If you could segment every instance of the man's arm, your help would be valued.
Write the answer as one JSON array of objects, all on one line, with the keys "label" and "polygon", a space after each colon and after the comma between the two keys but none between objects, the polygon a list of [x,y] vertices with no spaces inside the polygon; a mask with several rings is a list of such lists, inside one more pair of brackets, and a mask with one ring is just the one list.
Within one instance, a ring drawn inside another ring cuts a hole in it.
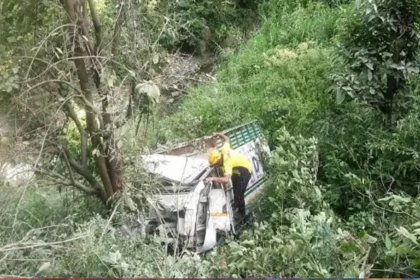
[{"label": "man's arm", "polygon": [[232,175],[232,166],[230,162],[229,161],[225,161],[224,164],[224,174],[226,174],[222,177],[210,177],[205,180],[206,184],[208,182],[213,182],[211,181],[217,182],[223,184],[228,184],[230,179]]},{"label": "man's arm", "polygon": [[217,182],[222,184],[226,184],[229,183],[229,182],[231,175],[227,175],[223,177],[209,177],[205,179],[206,184],[207,183],[210,182]]}]

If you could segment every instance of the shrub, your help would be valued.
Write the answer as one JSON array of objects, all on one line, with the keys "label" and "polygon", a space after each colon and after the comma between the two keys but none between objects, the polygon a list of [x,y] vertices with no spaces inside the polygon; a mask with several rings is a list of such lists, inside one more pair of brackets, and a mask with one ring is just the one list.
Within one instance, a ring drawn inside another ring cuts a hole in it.
[{"label": "shrub", "polygon": [[[369,274],[369,269],[359,260],[369,252],[368,234],[360,238],[355,237],[338,227],[340,221],[329,207],[323,200],[322,188],[316,185],[317,150],[316,139],[306,139],[301,136],[292,136],[284,129],[280,129],[277,134],[279,145],[272,155],[270,166],[270,179],[267,183],[264,190],[264,198],[259,202],[262,213],[269,217],[262,221],[255,223],[253,228],[244,232],[238,241],[231,241],[210,258],[213,263],[211,270],[216,277],[222,275],[249,277],[265,277],[269,275],[276,275],[282,277],[329,277],[340,275],[347,277],[355,277],[362,275]],[[219,260],[225,255],[225,265]]]},{"label": "shrub", "polygon": [[[332,56],[329,48],[322,47],[332,38],[340,12],[318,4],[311,4],[309,8],[297,8],[291,12],[285,8],[274,7],[279,11],[278,15],[269,17],[265,22],[260,32],[253,37],[239,52],[222,65],[216,75],[217,82],[191,89],[179,111],[169,119],[161,120],[157,126],[160,130],[155,137],[164,142],[169,139],[194,137],[216,130],[224,129],[251,119],[259,119],[268,133],[268,138],[272,139],[272,134],[280,127],[285,125],[292,134],[295,130],[304,133],[301,128],[309,126],[314,118],[314,114],[330,102],[330,97],[324,93],[330,84],[326,76],[332,67]],[[191,124],[175,129],[179,124]]]}]

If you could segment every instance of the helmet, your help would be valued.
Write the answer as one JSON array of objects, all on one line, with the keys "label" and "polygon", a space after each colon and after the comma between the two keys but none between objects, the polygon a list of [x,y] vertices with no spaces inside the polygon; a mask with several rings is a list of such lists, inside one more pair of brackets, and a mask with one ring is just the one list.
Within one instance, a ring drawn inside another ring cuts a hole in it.
[{"label": "helmet", "polygon": [[208,160],[210,165],[214,165],[215,164],[221,159],[221,153],[217,150],[213,150],[210,154]]}]

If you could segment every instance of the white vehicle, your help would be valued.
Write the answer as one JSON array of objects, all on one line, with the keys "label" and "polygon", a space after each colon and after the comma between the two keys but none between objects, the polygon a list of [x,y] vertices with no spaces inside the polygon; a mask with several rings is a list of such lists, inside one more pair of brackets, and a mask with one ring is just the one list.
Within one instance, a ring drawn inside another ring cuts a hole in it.
[{"label": "white vehicle", "polygon": [[[205,184],[203,179],[219,174],[220,170],[209,166],[208,155],[216,145],[219,149],[223,144],[223,140],[214,141],[211,137],[203,137],[163,151],[157,151],[150,155],[142,155],[142,160],[149,172],[159,177],[162,183],[161,193],[148,198],[149,210],[146,226],[147,232],[159,231],[164,233],[169,243],[188,249],[203,252],[210,250],[218,243],[220,237],[227,234],[235,234],[235,228],[239,221],[235,221],[231,205],[234,199],[231,181],[226,187],[216,182]],[[230,138],[232,149],[236,150],[247,156],[253,165],[253,172],[245,194],[247,213],[249,213],[249,205],[259,194],[263,186],[265,179],[260,152],[270,153],[257,122],[253,121],[222,132]]]}]

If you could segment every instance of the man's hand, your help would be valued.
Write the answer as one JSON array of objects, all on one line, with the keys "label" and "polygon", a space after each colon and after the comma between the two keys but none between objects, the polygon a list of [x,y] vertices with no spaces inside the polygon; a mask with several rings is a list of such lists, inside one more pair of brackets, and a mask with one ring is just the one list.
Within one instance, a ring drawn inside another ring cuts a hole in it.
[{"label": "man's hand", "polygon": [[205,183],[209,183],[215,180],[214,179],[213,177],[209,177],[205,179]]},{"label": "man's hand", "polygon": [[224,141],[230,143],[230,141],[229,137],[228,137],[222,133],[213,133],[212,136],[213,139],[222,138],[223,138]]},{"label": "man's hand", "polygon": [[227,175],[223,177],[209,177],[204,180],[206,184],[207,183],[212,182],[217,182],[223,184],[228,184],[230,179],[230,175]]},{"label": "man's hand", "polygon": [[213,133],[212,136],[212,138],[216,139],[220,137],[220,133]]}]

